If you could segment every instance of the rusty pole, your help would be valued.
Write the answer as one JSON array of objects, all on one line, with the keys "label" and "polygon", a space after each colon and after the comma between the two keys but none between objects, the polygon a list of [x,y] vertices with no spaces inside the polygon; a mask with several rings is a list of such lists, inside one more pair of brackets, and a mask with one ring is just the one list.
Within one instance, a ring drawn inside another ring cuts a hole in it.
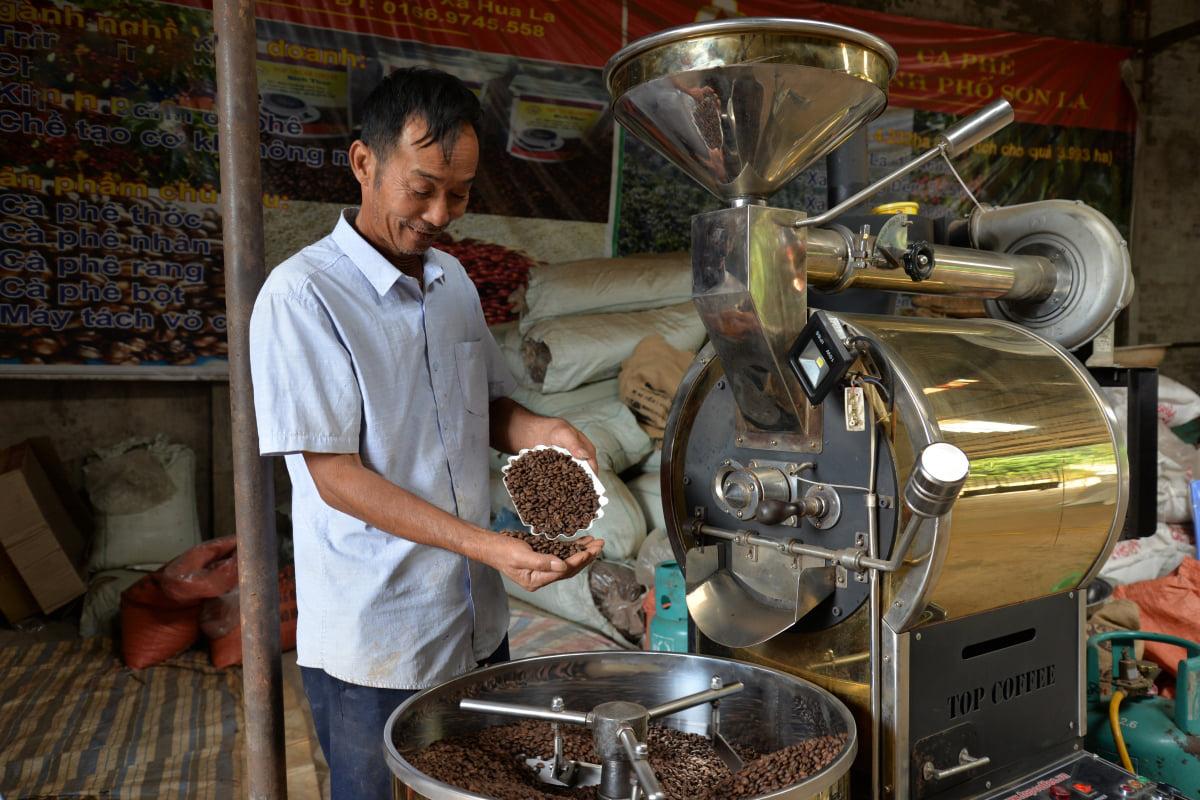
[{"label": "rusty pole", "polygon": [[253,304],[265,276],[258,123],[259,107],[256,74],[255,4],[253,0],[214,0],[213,17],[216,36],[216,69],[224,259],[227,306],[232,437],[243,655],[243,685],[246,731],[246,795],[253,800],[286,798],[279,622],[278,560],[273,511],[273,486],[270,460],[259,456],[249,361],[248,327]]}]

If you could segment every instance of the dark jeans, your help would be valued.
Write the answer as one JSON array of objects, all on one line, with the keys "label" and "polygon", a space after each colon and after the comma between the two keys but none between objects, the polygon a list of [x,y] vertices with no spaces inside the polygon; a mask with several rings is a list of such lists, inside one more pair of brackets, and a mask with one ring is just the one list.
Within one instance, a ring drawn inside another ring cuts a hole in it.
[{"label": "dark jeans", "polygon": [[[344,682],[316,668],[301,667],[303,684],[312,712],[315,727],[322,750],[329,765],[331,800],[392,800],[392,774],[385,761],[383,741],[384,728],[391,713],[417,691],[368,687]],[[495,652],[479,665],[483,666],[506,662],[510,657],[507,635]]]}]

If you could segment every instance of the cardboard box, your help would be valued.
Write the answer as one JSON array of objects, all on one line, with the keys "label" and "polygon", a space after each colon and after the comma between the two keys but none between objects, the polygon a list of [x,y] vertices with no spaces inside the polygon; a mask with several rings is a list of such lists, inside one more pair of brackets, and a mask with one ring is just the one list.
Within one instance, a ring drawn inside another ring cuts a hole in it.
[{"label": "cardboard box", "polygon": [[85,593],[86,587],[82,569],[85,553],[85,541],[64,500],[48,476],[30,441],[0,451],[0,552],[0,611],[12,623],[39,611],[49,613]]}]

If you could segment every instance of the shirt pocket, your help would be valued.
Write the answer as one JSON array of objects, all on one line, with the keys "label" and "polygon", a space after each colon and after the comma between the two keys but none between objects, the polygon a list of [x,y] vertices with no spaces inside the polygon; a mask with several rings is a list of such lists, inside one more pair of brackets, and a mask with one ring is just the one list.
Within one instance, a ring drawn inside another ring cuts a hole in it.
[{"label": "shirt pocket", "polygon": [[463,406],[471,414],[483,417],[488,414],[489,394],[485,353],[481,340],[455,343],[455,358]]}]

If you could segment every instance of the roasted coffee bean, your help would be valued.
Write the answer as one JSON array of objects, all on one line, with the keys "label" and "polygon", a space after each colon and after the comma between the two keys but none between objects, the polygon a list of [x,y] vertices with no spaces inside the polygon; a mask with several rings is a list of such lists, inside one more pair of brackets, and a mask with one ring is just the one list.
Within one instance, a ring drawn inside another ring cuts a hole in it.
[{"label": "roasted coffee bean", "polygon": [[586,551],[585,547],[572,540],[550,540],[545,537],[527,534],[521,531],[510,531],[502,531],[503,535],[523,541],[529,545],[535,552],[555,556],[564,560],[580,552]]},{"label": "roasted coffee bean", "polygon": [[[649,761],[668,797],[692,800],[742,800],[768,794],[799,782],[826,767],[845,749],[846,735],[815,737],[765,755],[738,748],[746,766],[738,773],[732,775],[714,751],[706,737],[652,724],[648,730]],[[549,724],[525,719],[516,723],[491,727],[470,735],[441,740],[410,757],[412,765],[433,779],[499,800],[546,800],[563,797],[591,800],[598,797],[596,787],[563,788],[542,783],[537,774],[540,766],[553,762],[553,735]],[[564,752],[568,759],[596,762],[591,732],[581,726],[563,724]]]},{"label": "roasted coffee bean", "polygon": [[588,527],[599,509],[599,498],[588,473],[569,456],[556,450],[547,448],[528,452],[511,462],[504,477],[504,482],[522,519],[536,533],[552,536],[571,535]]}]

